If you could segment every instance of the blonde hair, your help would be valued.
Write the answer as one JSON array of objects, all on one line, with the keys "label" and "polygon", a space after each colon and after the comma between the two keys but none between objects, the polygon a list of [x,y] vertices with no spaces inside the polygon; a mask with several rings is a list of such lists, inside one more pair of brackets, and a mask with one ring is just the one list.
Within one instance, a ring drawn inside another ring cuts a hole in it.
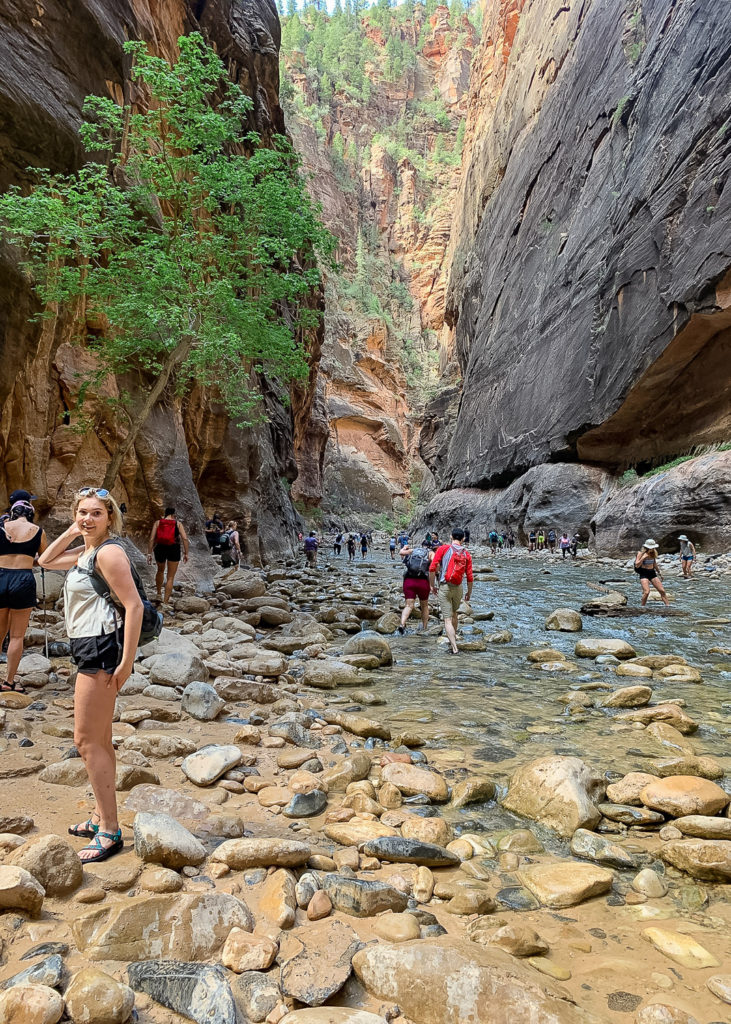
[{"label": "blonde hair", "polygon": [[73,499],[72,511],[75,519],[80,504],[82,500],[88,497],[92,497],[99,501],[106,509],[110,518],[109,529],[111,534],[121,535],[123,528],[123,521],[122,514],[119,507],[114,498],[110,495],[102,497],[95,493],[95,488],[86,488],[76,492]]},{"label": "blonde hair", "polygon": [[229,530],[235,530],[238,528],[237,525],[237,521],[232,520],[227,523],[226,529]]}]

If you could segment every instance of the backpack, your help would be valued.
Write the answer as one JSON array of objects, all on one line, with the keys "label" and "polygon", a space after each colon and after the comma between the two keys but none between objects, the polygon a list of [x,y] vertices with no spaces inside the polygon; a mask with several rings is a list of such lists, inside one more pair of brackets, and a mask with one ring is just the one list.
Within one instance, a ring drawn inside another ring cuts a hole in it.
[{"label": "backpack", "polygon": [[226,551],[230,549],[232,545],[230,532],[225,532],[221,534],[218,544],[220,548],[221,552]]},{"label": "backpack", "polygon": [[468,565],[468,553],[463,547],[457,548],[450,546],[450,550],[451,554],[442,578],[444,582],[453,585],[461,585]]},{"label": "backpack", "polygon": [[554,530],[550,530],[548,534],[548,540],[552,542],[555,542],[556,538],[556,534]]},{"label": "backpack", "polygon": [[[142,582],[134,566],[130,560],[130,568],[132,577],[143,605],[143,616],[138,646],[143,646],[159,636],[163,627],[163,615],[152,604],[147,598]],[[123,619],[125,614],[124,607],[120,607],[113,599],[109,585],[101,573],[96,567],[96,561],[99,549],[107,544],[115,544],[124,550],[124,546],[118,539],[110,538],[102,543],[93,555],[88,568],[80,570],[87,572],[90,577],[92,585],[97,594],[106,600]],[[117,633],[116,618],[115,620],[115,634]]]},{"label": "backpack", "polygon": [[156,534],[156,544],[167,545],[173,545],[177,543],[178,539],[178,527],[177,522],[173,519],[164,518],[158,522]]},{"label": "backpack", "polygon": [[318,547],[318,543],[316,538],[308,537],[304,543],[304,548],[305,552],[310,552],[317,551]]},{"label": "backpack", "polygon": [[407,557],[405,561],[409,576],[413,578],[424,578],[428,577],[432,556],[431,552],[426,547],[417,547]]},{"label": "backpack", "polygon": [[491,531],[489,535],[489,540],[494,543],[498,541],[498,535],[496,531]]}]

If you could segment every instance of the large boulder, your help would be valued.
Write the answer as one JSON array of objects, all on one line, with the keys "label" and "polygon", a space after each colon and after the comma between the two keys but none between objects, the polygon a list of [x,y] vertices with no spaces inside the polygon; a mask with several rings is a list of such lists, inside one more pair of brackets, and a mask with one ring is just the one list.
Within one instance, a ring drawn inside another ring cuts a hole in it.
[{"label": "large boulder", "polygon": [[602,1024],[596,1016],[575,1004],[553,981],[522,964],[501,949],[487,948],[451,936],[403,943],[369,945],[354,955],[353,964],[354,972],[370,994],[378,999],[397,1003],[403,1015],[422,1024],[444,1024],[449,1021],[477,1024],[515,1024],[529,1021],[533,1024]]},{"label": "large boulder", "polygon": [[233,926],[253,931],[253,919],[246,904],[230,894],[220,892],[178,893],[139,897],[133,901],[103,905],[76,917],[72,924],[72,930],[77,947],[89,961],[116,960],[128,962],[169,957],[188,960],[203,960],[211,958],[220,950]]},{"label": "large boulder", "polygon": [[601,813],[595,805],[603,799],[606,781],[599,774],[591,769],[580,758],[554,755],[534,760],[516,770],[510,782],[508,792],[503,802],[505,808],[547,825],[566,838],[570,838],[578,828],[593,829],[601,820]]}]

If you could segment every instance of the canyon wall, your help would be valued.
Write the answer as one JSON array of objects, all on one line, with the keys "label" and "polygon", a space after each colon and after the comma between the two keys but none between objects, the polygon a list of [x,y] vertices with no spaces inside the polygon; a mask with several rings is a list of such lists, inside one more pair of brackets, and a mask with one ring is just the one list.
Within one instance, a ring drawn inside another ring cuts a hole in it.
[{"label": "canyon wall", "polygon": [[[20,0],[0,10],[0,189],[28,183],[28,165],[69,172],[84,160],[77,132],[84,96],[95,93],[134,103],[137,98],[122,45],[129,38],[143,38],[160,54],[174,59],[178,36],[198,29],[226,63],[232,77],[254,100],[248,124],[266,139],[285,130],[278,98],[279,20],[272,0],[119,0],[78,0],[71,11],[61,0],[50,0],[41,6],[29,0]],[[310,428],[321,337],[315,332],[310,340],[311,380],[293,392],[289,408],[282,401],[289,398],[270,380],[252,380],[252,386],[261,390],[269,420],[244,431],[235,427],[213,393],[196,390],[183,401],[171,395],[158,405],[122,468],[115,495],[128,506],[127,530],[139,540],[168,503],[175,505],[193,540],[198,570],[211,573],[202,531],[203,512],[214,509],[239,521],[246,558],[258,563],[267,553],[291,550],[297,524],[287,489],[297,473],[294,451]],[[0,423],[0,504],[12,489],[24,485],[38,495],[38,507],[52,533],[66,523],[71,494],[80,484],[101,483],[110,453],[124,436],[124,427],[105,400],[122,389],[138,390],[146,381],[133,377],[110,382],[108,394],[94,395],[78,412],[79,373],[89,361],[89,352],[74,342],[84,324],[68,315],[30,325],[35,301],[10,252],[0,252],[0,406],[3,414]]]},{"label": "canyon wall", "polygon": [[480,50],[474,62],[463,164],[447,262],[451,263],[446,316],[455,329],[455,348],[464,381],[458,413],[430,430],[429,449],[442,455],[431,464],[441,488],[505,486],[534,465],[581,460],[611,470],[655,465],[698,446],[731,438],[728,356],[731,340],[731,198],[725,185],[731,166],[731,22],[725,5],[687,0],[561,1],[487,0]]},{"label": "canyon wall", "polygon": [[[311,508],[318,505],[331,523],[391,526],[410,509],[425,468],[418,453],[420,415],[428,389],[437,382],[439,336],[443,332],[447,274],[446,253],[457,185],[472,56],[478,33],[467,17],[440,6],[427,18],[422,7],[401,6],[386,12],[382,9],[362,12],[358,21],[342,15],[328,15],[311,7],[283,19],[282,80],[287,125],[312,182],[312,195],[322,204],[323,220],[337,238],[341,274],[330,278],[326,301],[325,334],[316,408],[303,444],[297,449],[298,476],[291,495]],[[365,50],[368,55],[349,77],[329,57],[335,32],[342,51]],[[394,46],[401,55],[403,67],[388,69]]]}]

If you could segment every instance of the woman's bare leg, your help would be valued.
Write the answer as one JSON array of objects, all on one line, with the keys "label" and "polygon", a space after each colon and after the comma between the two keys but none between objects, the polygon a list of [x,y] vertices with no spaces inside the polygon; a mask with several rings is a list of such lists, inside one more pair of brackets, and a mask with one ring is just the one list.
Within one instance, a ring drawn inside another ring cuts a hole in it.
[{"label": "woman's bare leg", "polygon": [[428,628],[429,612],[429,604],[428,599],[420,599],[420,610],[422,621],[423,630]]},{"label": "woman's bare leg", "polygon": [[167,561],[167,578],[165,584],[165,590],[164,603],[169,603],[171,598],[175,578],[180,562]]},{"label": "woman's bare leg", "polygon": [[415,599],[407,599],[406,602],[405,607],[403,610],[401,618],[401,628],[405,627],[406,623],[410,617],[414,609],[415,605]]},{"label": "woman's bare leg", "polygon": [[[7,653],[7,682],[8,686],[13,685],[23,651],[24,638],[28,625],[32,609],[9,609],[9,625],[5,631],[9,630],[10,636]],[[0,631],[3,625],[0,621]]]},{"label": "woman's bare leg", "polygon": [[[657,578],[654,578],[651,582],[660,595],[665,605],[669,607],[669,602],[668,598],[661,581]],[[648,595],[649,593],[649,587],[648,589]]]},{"label": "woman's bare leg", "polygon": [[[96,801],[100,832],[117,832],[118,822],[115,780],[116,759],[112,741],[112,721],[117,693],[115,687],[110,684],[110,677],[108,673],[101,671],[94,674],[79,673],[76,680],[74,710],[75,714],[74,731],[74,741],[86,768]],[[103,846],[111,845],[108,840],[101,839]],[[82,850],[80,856],[82,860],[86,859]],[[88,855],[93,858],[93,851]]]},{"label": "woman's bare leg", "polygon": [[155,579],[156,595],[158,601],[162,601],[163,595],[163,589],[165,569],[165,563],[156,563],[156,575]]},{"label": "woman's bare leg", "polygon": [[642,594],[641,603],[642,607],[646,605],[649,596],[650,590],[650,584],[648,580],[642,577],[640,581],[641,582]]}]

